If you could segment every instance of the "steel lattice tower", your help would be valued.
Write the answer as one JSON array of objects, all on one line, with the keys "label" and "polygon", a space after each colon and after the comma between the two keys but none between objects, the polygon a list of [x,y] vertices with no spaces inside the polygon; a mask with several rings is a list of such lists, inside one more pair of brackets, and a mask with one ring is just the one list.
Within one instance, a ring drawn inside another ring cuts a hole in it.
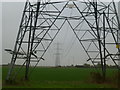
[{"label": "steel lattice tower", "polygon": [[60,43],[58,43],[60,42],[56,43],[56,47],[55,60],[55,66],[58,67],[60,66],[60,54],[61,56],[60,49]]},{"label": "steel lattice tower", "polygon": [[[71,29],[82,46],[88,57],[87,61],[91,61],[95,67],[95,63],[100,63],[102,68],[103,76],[105,76],[106,68],[106,61],[111,59],[118,69],[119,69],[118,63],[117,62],[119,59],[119,52],[120,52],[118,40],[118,32],[120,29],[120,24],[117,10],[115,2],[106,2],[106,3],[94,0],[92,2],[88,0],[88,1],[71,0],[67,1],[56,1],[58,2],[52,1],[44,2],[41,0],[38,2],[32,2],[28,1],[25,3],[25,7],[24,9],[22,18],[14,48],[12,55],[12,57],[9,71],[7,76],[7,80],[14,80],[20,70],[25,66],[25,79],[28,79],[29,75],[34,69],[40,61],[45,59],[43,57],[44,55],[56,36],[62,28],[65,23],[67,23],[70,25]],[[15,64],[17,60],[23,60],[23,63],[18,71],[14,70]],[[70,8],[74,9],[74,14],[68,18],[67,14]],[[35,63],[34,66],[31,71],[30,69],[30,65],[33,61]],[[114,52],[110,50],[110,46],[116,50]]]}]

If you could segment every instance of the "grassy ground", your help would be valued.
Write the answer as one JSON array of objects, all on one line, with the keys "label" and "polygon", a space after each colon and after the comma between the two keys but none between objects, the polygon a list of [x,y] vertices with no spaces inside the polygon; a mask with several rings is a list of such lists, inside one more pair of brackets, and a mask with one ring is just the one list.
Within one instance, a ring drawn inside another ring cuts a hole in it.
[{"label": "grassy ground", "polygon": [[[114,84],[112,84],[116,81],[115,80],[111,82],[112,79],[110,79],[111,78],[113,78],[114,80],[115,74],[117,70],[113,69],[108,69],[107,72],[107,77],[109,77],[109,80],[108,82],[103,83],[99,83],[93,82],[93,80],[91,78],[91,72],[95,72],[95,69],[91,68],[45,68],[37,67],[33,73],[32,74],[29,81],[25,81],[19,78],[24,77],[24,73],[23,72],[18,74],[18,76],[16,80],[17,80],[15,84],[6,84],[5,81],[6,76],[8,69],[7,67],[3,67],[2,72],[3,72],[2,74],[3,78],[2,76],[3,82],[3,88],[113,88],[117,86]],[[98,79],[99,81],[99,78]]]}]

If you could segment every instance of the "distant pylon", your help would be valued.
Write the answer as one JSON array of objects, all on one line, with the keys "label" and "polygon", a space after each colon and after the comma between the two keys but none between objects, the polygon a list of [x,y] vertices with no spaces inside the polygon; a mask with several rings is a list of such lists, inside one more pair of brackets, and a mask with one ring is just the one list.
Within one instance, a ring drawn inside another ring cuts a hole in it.
[{"label": "distant pylon", "polygon": [[56,67],[60,66],[60,55],[61,57],[60,49],[61,51],[60,47],[60,43],[58,43],[60,42],[56,43],[56,47],[55,60],[55,65]]}]

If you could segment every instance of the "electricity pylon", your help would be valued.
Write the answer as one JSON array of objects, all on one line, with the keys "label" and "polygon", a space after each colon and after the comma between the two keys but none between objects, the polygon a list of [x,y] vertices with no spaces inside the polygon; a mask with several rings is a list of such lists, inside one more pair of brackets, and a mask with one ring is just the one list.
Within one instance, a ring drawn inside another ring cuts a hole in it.
[{"label": "electricity pylon", "polygon": [[[68,23],[71,28],[71,29],[82,46],[88,57],[87,61],[91,61],[95,67],[95,63],[101,63],[102,73],[105,78],[106,66],[106,61],[111,59],[119,70],[119,66],[117,62],[119,59],[118,57],[120,56],[119,51],[119,45],[118,38],[118,34],[120,23],[117,10],[116,7],[116,3],[112,1],[113,2],[102,2],[94,0],[85,2],[77,0],[61,1],[49,1],[44,2],[41,0],[37,2],[33,2],[27,1],[24,9],[22,18],[17,37],[15,44],[14,49],[12,52],[12,57],[9,71],[6,79],[9,80],[14,80],[20,70],[25,66],[25,79],[28,79],[30,73],[31,73],[41,60],[45,60],[44,59],[43,57],[49,47],[59,32],[65,24],[66,23]],[[17,60],[23,60],[23,63],[21,67],[18,71],[14,70],[15,64]],[[69,17],[67,14],[70,14],[69,9],[71,9],[71,7],[74,11],[73,15]],[[34,66],[31,71],[30,65],[33,63],[31,62],[35,62]],[[113,48],[114,52],[110,50]],[[112,45],[112,48],[108,47]]]},{"label": "electricity pylon", "polygon": [[54,44],[56,44],[56,48],[55,59],[55,65],[56,67],[60,66],[60,59],[61,53],[60,52],[61,48],[60,47],[60,43],[58,42],[56,43]]}]

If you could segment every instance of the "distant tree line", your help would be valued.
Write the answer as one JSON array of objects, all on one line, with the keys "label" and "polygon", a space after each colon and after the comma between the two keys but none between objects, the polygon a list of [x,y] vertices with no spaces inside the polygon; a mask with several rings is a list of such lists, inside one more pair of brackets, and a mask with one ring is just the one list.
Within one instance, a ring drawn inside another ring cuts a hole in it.
[{"label": "distant tree line", "polygon": [[[75,65],[75,67],[81,68],[79,67],[83,68],[81,67],[86,68],[90,68],[94,67],[94,66],[86,63],[82,65]],[[110,65],[106,64],[106,68],[116,68],[116,66],[114,65]],[[101,66],[101,64],[99,63],[95,65],[95,67],[96,67],[100,68]]]},{"label": "distant tree line", "polygon": [[[61,66],[59,65],[60,66],[55,66],[56,67],[71,67],[84,68],[94,68],[94,66],[90,64],[85,63],[82,65],[72,65],[74,64],[66,66]],[[116,66],[114,65],[110,65],[106,64],[106,68],[116,68]],[[101,66],[101,64],[99,63],[95,65],[95,67],[100,68]],[[10,64],[9,63],[7,64],[1,65],[4,66],[9,66]],[[16,65],[15,63],[15,66],[19,66],[18,67],[22,65]],[[45,67],[47,67],[46,65]],[[53,67],[54,67],[54,66],[53,66]]]}]

